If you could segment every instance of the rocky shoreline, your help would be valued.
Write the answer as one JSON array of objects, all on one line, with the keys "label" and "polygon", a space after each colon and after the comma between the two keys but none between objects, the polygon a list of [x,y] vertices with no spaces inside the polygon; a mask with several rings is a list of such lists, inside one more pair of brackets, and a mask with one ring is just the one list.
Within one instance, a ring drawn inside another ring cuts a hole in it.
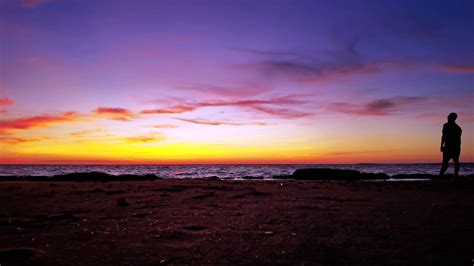
[{"label": "rocky shoreline", "polygon": [[[241,179],[248,180],[315,180],[336,181],[387,180],[391,179],[399,180],[406,179],[429,180],[452,179],[453,175],[448,175],[441,177],[437,175],[425,174],[399,174],[390,176],[383,173],[367,173],[354,170],[349,170],[326,168],[308,168],[306,169],[298,169],[291,175],[282,175],[269,178],[250,176],[245,176]],[[50,176],[0,176],[0,181],[42,181],[81,182],[101,182],[124,181],[146,181],[162,179],[162,178],[153,174],[141,175],[133,175],[129,174],[119,175],[112,175],[101,172],[85,172],[83,173],[74,173]],[[457,178],[460,180],[474,180],[474,175],[468,175]],[[212,176],[204,179],[221,180],[216,176]]]}]

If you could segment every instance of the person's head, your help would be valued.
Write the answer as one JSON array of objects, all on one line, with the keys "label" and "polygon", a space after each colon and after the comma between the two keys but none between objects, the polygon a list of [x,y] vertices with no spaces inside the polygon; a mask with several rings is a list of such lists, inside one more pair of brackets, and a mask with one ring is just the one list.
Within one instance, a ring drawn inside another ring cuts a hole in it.
[{"label": "person's head", "polygon": [[448,122],[455,122],[455,121],[457,118],[457,114],[453,112],[454,113],[450,113],[447,118],[448,120]]}]

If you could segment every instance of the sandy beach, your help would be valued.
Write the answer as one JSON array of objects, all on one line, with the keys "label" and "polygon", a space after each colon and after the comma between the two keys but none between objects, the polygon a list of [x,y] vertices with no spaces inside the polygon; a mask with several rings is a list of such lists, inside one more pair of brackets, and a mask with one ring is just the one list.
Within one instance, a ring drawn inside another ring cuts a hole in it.
[{"label": "sandy beach", "polygon": [[470,181],[374,182],[349,182],[278,180],[272,181],[250,180],[174,180],[111,182],[38,182],[5,181],[0,183],[0,265],[199,265],[254,265],[259,264],[312,265],[470,265],[474,255],[474,214],[474,183]]}]

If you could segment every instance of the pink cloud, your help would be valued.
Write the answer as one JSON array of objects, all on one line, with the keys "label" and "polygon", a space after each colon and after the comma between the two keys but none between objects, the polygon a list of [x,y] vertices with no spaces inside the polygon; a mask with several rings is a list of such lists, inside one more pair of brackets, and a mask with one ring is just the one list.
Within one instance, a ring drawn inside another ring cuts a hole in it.
[{"label": "pink cloud", "polygon": [[3,97],[5,98],[0,98],[0,105],[10,105],[14,104],[14,102],[11,98]]},{"label": "pink cloud", "polygon": [[124,108],[110,107],[98,107],[97,109],[93,110],[93,113],[97,115],[107,117],[113,120],[122,121],[131,121],[131,120],[134,116],[133,112],[129,110]]},{"label": "pink cloud", "polygon": [[23,0],[21,4],[21,7],[29,9],[35,8],[40,6],[46,3],[48,1],[46,0]]},{"label": "pink cloud", "polygon": [[199,107],[194,106],[179,104],[166,108],[154,109],[150,109],[144,110],[139,113],[143,114],[176,114],[193,111]]},{"label": "pink cloud", "polygon": [[66,123],[76,121],[80,118],[79,114],[75,112],[66,112],[61,114],[55,115],[47,115],[35,116],[23,118],[4,120],[0,120],[0,129],[10,129],[23,130],[38,127],[43,127],[51,125],[49,124]]}]

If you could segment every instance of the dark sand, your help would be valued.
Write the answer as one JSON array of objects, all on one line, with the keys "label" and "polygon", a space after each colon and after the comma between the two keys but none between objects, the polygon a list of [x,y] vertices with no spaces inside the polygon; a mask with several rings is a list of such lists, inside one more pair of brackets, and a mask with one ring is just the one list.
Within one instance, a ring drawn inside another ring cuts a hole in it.
[{"label": "dark sand", "polygon": [[177,265],[189,264],[224,265],[248,264],[331,265],[471,265],[474,258],[474,182],[463,181],[389,182],[265,181],[159,180],[134,182],[0,182],[0,262],[1,266],[36,263],[51,265]]}]

